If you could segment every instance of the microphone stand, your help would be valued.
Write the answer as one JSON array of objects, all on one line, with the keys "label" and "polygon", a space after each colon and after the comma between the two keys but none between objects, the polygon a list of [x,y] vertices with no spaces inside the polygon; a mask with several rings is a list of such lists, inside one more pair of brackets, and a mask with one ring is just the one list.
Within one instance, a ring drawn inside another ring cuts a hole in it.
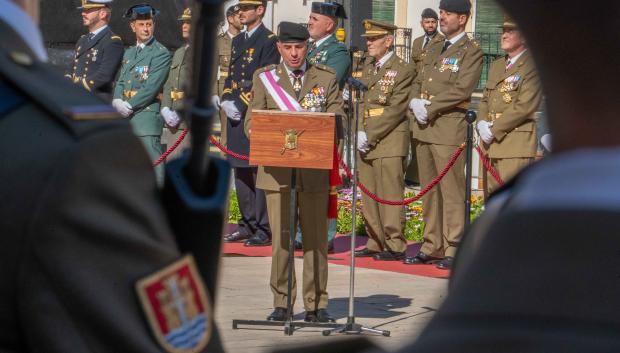
[{"label": "microphone stand", "polygon": [[[350,248],[351,250],[350,276],[348,316],[346,324],[340,326],[329,330],[325,330],[321,333],[325,336],[329,336],[331,333],[350,334],[360,334],[364,332],[378,334],[389,337],[391,332],[386,330],[381,330],[365,327],[355,322],[354,305],[355,275],[355,257],[356,235],[356,224],[357,212],[356,208],[357,198],[357,160],[356,156],[357,152],[354,152],[352,160],[352,171],[353,175],[352,180],[352,227]],[[351,77],[346,80],[351,88],[351,97],[354,89],[357,93],[355,103],[355,115],[353,141],[354,151],[357,150],[359,111],[359,103],[362,92],[367,91],[368,87],[358,80]]]}]

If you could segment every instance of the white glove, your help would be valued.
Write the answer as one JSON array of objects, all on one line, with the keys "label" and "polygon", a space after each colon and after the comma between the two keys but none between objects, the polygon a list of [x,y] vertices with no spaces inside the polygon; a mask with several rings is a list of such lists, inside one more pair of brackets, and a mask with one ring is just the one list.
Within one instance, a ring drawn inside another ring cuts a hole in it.
[{"label": "white glove", "polygon": [[429,100],[415,98],[410,101],[409,108],[414,114],[419,124],[424,125],[428,124],[428,115],[427,111],[426,106],[431,104]]},{"label": "white glove", "polygon": [[234,121],[240,121],[241,119],[241,114],[237,108],[236,107],[233,101],[225,101],[220,104],[221,109],[223,109],[225,113],[228,118]]},{"label": "white glove", "polygon": [[220,97],[217,95],[213,95],[211,99],[212,105],[218,110],[220,110],[220,103],[221,105]]},{"label": "white glove", "polygon": [[552,135],[550,134],[546,134],[541,137],[541,143],[544,148],[549,152],[553,151],[552,150]]},{"label": "white glove", "polygon": [[357,134],[357,148],[360,152],[365,153],[366,153],[370,150],[370,146],[368,144],[368,139],[366,133],[360,130]]},{"label": "white glove", "polygon": [[163,107],[161,110],[161,114],[164,119],[164,120],[169,127],[177,127],[179,124],[181,119],[180,118],[176,112],[169,109],[169,107]]},{"label": "white glove", "polygon": [[127,102],[120,99],[114,99],[112,102],[112,106],[114,107],[116,111],[124,117],[128,117],[133,113],[132,106]]},{"label": "white glove", "polygon": [[350,97],[350,92],[348,88],[344,88],[343,92],[342,97],[344,101],[348,101]]},{"label": "white glove", "polygon": [[494,139],[494,137],[490,129],[489,123],[490,122],[482,120],[484,121],[479,121],[477,124],[477,129],[480,136],[483,142],[488,145],[492,143]]}]

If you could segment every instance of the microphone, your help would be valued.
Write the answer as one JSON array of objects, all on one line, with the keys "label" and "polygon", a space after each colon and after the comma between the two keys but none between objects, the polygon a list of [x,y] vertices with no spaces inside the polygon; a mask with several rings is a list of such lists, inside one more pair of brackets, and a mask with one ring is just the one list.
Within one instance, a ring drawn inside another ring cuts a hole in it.
[{"label": "microphone", "polygon": [[360,81],[352,77],[348,77],[350,78],[347,78],[347,83],[354,88],[360,91],[368,91],[368,86],[364,84]]}]

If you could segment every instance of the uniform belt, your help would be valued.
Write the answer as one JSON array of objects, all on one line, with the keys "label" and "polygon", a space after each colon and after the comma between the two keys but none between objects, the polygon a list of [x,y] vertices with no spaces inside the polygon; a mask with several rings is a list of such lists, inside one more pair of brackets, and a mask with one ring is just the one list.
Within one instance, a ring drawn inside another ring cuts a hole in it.
[{"label": "uniform belt", "polygon": [[123,96],[130,99],[137,95],[138,91],[136,90],[124,90],[123,92]]},{"label": "uniform belt", "polygon": [[504,114],[500,113],[489,113],[488,115],[488,119],[492,122],[500,118]]},{"label": "uniform belt", "polygon": [[[467,110],[469,107],[469,102],[467,101],[463,101],[456,106],[455,109],[460,109]],[[431,100],[436,97],[434,95],[430,95],[427,93],[421,93],[420,95],[420,99]]]},{"label": "uniform belt", "polygon": [[172,90],[170,93],[170,97],[173,101],[180,100],[184,98],[184,93],[185,92],[181,91]]},{"label": "uniform belt", "polygon": [[384,111],[384,108],[375,108],[373,109],[369,109],[365,111],[365,117],[369,118],[376,117],[383,115]]}]

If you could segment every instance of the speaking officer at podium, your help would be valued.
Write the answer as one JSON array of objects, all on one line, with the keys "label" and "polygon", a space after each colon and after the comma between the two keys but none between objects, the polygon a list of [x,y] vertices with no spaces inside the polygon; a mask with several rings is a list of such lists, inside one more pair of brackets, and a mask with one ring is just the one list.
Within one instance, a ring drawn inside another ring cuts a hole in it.
[{"label": "speaking officer at podium", "polygon": [[[254,94],[251,105],[251,110],[289,110],[286,105],[296,107],[296,111],[312,111],[344,114],[335,70],[322,65],[311,65],[306,61],[309,33],[303,26],[288,22],[282,22],[279,26],[278,49],[283,59],[283,63],[266,67],[257,71],[253,78]],[[304,253],[303,278],[303,301],[306,312],[305,321],[334,322],[327,311],[328,295],[326,290],[328,273],[327,262],[327,221],[330,180],[330,170],[299,169],[297,173],[298,205]],[[286,317],[289,245],[290,239],[290,228],[291,168],[259,167],[256,187],[265,190],[269,217],[273,238],[271,276],[270,284],[274,297],[274,312],[266,319],[274,321],[284,321]],[[251,139],[251,111],[248,111],[245,124],[246,130]],[[292,303],[297,292],[295,277],[293,272]]]},{"label": "speaking officer at podium", "polygon": [[[471,4],[469,0],[440,0],[440,26],[446,40],[435,44],[427,50],[421,73],[417,76],[411,92],[412,96],[410,107],[416,117],[411,121],[412,136],[418,140],[416,151],[421,185],[428,185],[440,174],[458,148],[466,139],[467,124],[464,119],[466,111],[470,105],[471,96],[481,76],[483,61],[483,53],[478,44],[467,36],[465,28],[471,13]],[[406,259],[405,264],[422,264],[438,259],[442,259],[436,266],[441,269],[450,269],[464,229],[465,197],[465,157],[461,156],[439,184],[423,198],[424,218],[426,225],[424,231],[424,242],[421,249],[415,256]]]},{"label": "speaking officer at podium", "polygon": [[[535,114],[542,100],[542,90],[533,59],[527,49],[525,41],[513,20],[507,17],[504,22],[501,43],[502,49],[507,53],[507,57],[502,57],[492,63],[484,92],[479,107],[477,128],[485,149],[490,159],[491,165],[499,174],[503,181],[507,181],[517,174],[521,169],[532,163],[536,155],[537,149],[536,127]],[[485,193],[491,193],[500,186],[489,173],[485,171],[484,176]]]},{"label": "speaking officer at podium", "polygon": [[90,32],[81,36],[76,43],[72,70],[65,75],[75,83],[89,91],[94,92],[107,101],[111,101],[112,87],[123,56],[124,50],[121,38],[113,33],[108,25],[110,20],[112,0],[82,0],[82,6],[77,8],[82,11],[82,22]]},{"label": "speaking officer at podium", "polygon": [[[404,189],[404,174],[403,165],[409,149],[409,122],[406,116],[410,87],[416,73],[415,67],[398,58],[392,49],[394,38],[393,34],[396,27],[390,24],[371,20],[364,20],[365,32],[362,36],[366,37],[369,54],[372,58],[363,69],[361,79],[369,88],[363,95],[358,124],[358,161],[360,182],[382,199],[395,200],[402,200]],[[363,193],[362,200],[364,207],[364,219],[369,239],[365,248],[356,252],[356,256],[365,257],[372,256],[375,260],[392,261],[404,259],[407,245],[403,234],[405,220],[404,207],[380,204]]]},{"label": "speaking officer at podium", "polygon": [[[244,120],[250,103],[252,91],[252,76],[257,69],[280,62],[280,56],[276,47],[276,36],[263,25],[262,18],[265,13],[267,0],[240,0],[239,5],[239,14],[241,23],[246,26],[246,32],[233,38],[229,74],[226,80],[222,98],[221,107],[228,118],[226,127],[227,139],[227,148],[234,152],[244,155],[249,155],[249,141],[244,132]],[[249,166],[248,161],[240,160],[230,156],[228,160],[234,169],[236,192],[241,215],[238,230],[225,236],[225,241],[230,242],[246,240],[245,246],[258,246],[269,245],[271,232],[269,226],[264,192],[256,187],[257,168]]]}]

